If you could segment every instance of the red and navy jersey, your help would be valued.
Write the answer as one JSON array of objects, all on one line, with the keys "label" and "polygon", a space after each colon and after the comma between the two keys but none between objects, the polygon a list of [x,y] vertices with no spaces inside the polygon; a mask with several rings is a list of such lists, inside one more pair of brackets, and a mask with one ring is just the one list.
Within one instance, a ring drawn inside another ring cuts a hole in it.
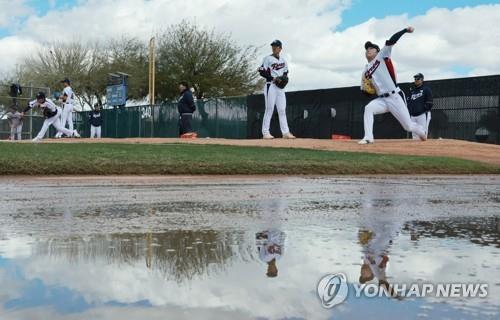
[{"label": "red and navy jersey", "polygon": [[397,79],[395,69],[391,59],[392,46],[385,45],[380,51],[377,55],[371,62],[366,65],[363,71],[363,76],[371,81],[376,91],[377,95],[381,95],[397,89]]}]

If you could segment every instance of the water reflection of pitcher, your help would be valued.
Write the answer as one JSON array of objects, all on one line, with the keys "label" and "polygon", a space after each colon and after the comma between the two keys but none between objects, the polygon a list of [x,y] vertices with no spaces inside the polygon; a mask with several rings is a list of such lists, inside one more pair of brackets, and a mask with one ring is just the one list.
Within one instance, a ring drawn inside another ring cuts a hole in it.
[{"label": "water reflection of pitcher", "polygon": [[389,249],[393,241],[393,237],[397,234],[391,228],[387,228],[387,224],[375,230],[363,229],[359,231],[358,236],[359,242],[362,246],[363,258],[359,280],[360,284],[364,284],[376,278],[380,287],[390,291],[390,295],[397,298],[397,296],[390,286],[386,276],[386,271],[389,258]]},{"label": "water reflection of pitcher", "polygon": [[274,229],[268,230],[256,233],[256,244],[260,260],[266,263],[268,266],[266,275],[269,277],[278,277],[278,271],[276,261],[279,260],[284,253],[284,247],[285,233],[281,231]]}]

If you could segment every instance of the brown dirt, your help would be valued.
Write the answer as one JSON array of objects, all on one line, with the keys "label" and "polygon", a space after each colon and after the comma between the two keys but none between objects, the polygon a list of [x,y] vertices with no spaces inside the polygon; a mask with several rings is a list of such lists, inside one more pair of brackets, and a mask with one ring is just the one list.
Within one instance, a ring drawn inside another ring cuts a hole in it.
[{"label": "brown dirt", "polygon": [[335,151],[362,152],[384,154],[414,155],[425,156],[444,156],[477,161],[490,164],[500,165],[500,145],[483,144],[459,140],[442,139],[430,140],[423,142],[406,139],[378,140],[374,144],[366,145],[358,145],[356,140],[334,141],[330,140],[310,139],[305,139],[287,140],[283,139],[265,140],[237,140],[208,138],[190,139],[166,138],[134,138],[118,139],[104,138],[99,140],[87,139],[61,139],[57,140],[51,139],[44,140],[45,142],[70,143],[141,143],[154,144],[177,143],[206,144],[215,144],[241,146],[279,147],[294,148],[300,148]]}]

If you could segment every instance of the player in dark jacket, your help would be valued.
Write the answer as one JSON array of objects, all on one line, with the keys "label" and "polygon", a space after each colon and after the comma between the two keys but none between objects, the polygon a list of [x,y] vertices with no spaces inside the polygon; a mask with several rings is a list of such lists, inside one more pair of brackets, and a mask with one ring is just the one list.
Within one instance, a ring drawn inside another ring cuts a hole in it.
[{"label": "player in dark jacket", "polygon": [[91,111],[89,115],[89,123],[91,127],[91,133],[90,138],[101,138],[101,128],[103,121],[102,115],[100,109],[100,105],[96,103],[94,106],[94,110]]},{"label": "player in dark jacket", "polygon": [[182,80],[179,85],[180,96],[178,102],[178,111],[180,116],[179,121],[179,132],[181,138],[196,138],[197,134],[192,130],[191,123],[193,113],[196,109],[194,102],[193,96],[188,83]]},{"label": "player in dark jacket", "polygon": [[[411,118],[415,122],[424,128],[426,135],[428,135],[428,131],[429,125],[431,118],[431,110],[433,106],[433,98],[431,89],[423,84],[424,78],[423,73],[419,73],[414,76],[414,82],[415,86],[411,88],[408,97],[407,95],[408,104],[407,104]],[[413,139],[418,139],[420,138],[413,133]]]}]

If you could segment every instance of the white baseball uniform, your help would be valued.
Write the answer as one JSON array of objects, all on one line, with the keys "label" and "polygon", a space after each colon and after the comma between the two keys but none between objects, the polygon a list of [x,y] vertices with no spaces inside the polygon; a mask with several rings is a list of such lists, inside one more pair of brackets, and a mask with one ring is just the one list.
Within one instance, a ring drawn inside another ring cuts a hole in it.
[{"label": "white baseball uniform", "polygon": [[266,79],[267,80],[264,88],[265,106],[265,112],[262,127],[262,135],[270,134],[270,123],[274,110],[274,106],[276,106],[279,117],[280,128],[283,135],[288,134],[289,130],[286,114],[286,98],[284,89],[277,87],[273,81],[274,78],[288,74],[288,65],[285,59],[281,56],[277,59],[273,54],[265,57],[259,70]]},{"label": "white baseball uniform", "polygon": [[[62,127],[66,127],[66,123],[68,126],[69,130],[73,132],[73,117],[72,119],[73,113],[73,104],[74,94],[72,89],[69,85],[63,89],[63,93],[62,94],[66,96],[66,100],[67,101],[63,102],[63,106],[61,118],[61,123]],[[63,133],[60,130],[56,135],[56,137],[61,137]]]},{"label": "white baseball uniform", "polygon": [[284,253],[284,249],[285,235],[283,231],[272,229],[261,232],[257,234],[257,238],[256,245],[260,260],[266,263],[270,262],[274,259],[279,260]]},{"label": "white baseball uniform", "polygon": [[70,137],[73,136],[74,132],[61,126],[60,118],[62,111],[61,107],[57,107],[53,101],[49,99],[45,99],[45,102],[40,104],[37,100],[34,100],[29,103],[29,108],[38,107],[42,109],[45,117],[45,120],[40,131],[34,140],[41,140],[51,125],[57,130],[61,132]]},{"label": "white baseball uniform", "polygon": [[400,123],[406,131],[410,131],[416,134],[420,137],[425,137],[424,129],[419,125],[411,120],[410,115],[406,106],[406,100],[403,93],[397,85],[396,74],[391,59],[392,45],[385,45],[373,60],[366,65],[363,72],[363,76],[370,79],[379,97],[373,100],[365,107],[364,118],[364,136],[363,140],[374,142],[373,131],[374,115],[390,112]]}]

